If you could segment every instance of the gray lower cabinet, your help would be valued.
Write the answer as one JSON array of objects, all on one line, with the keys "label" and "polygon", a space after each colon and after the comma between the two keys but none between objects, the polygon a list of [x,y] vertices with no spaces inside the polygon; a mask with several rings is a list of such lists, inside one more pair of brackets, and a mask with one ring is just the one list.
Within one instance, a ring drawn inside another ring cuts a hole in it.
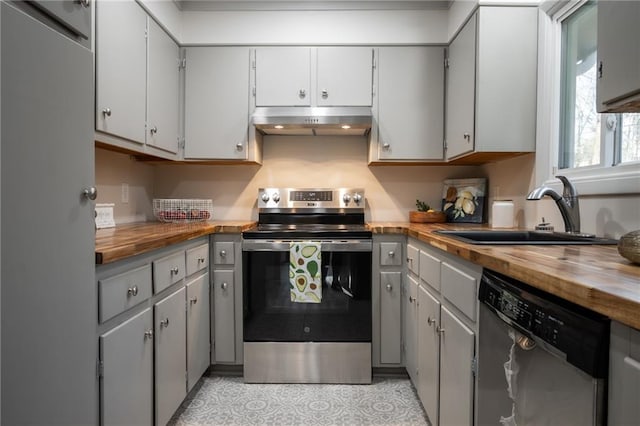
[{"label": "gray lower cabinet", "polygon": [[416,387],[420,398],[432,424],[437,424],[439,413],[439,403],[440,395],[439,391],[440,379],[440,334],[436,324],[441,324],[440,311],[440,302],[424,286],[420,286],[418,297],[418,360],[418,368],[420,373]]},{"label": "gray lower cabinet", "polygon": [[640,331],[614,321],[611,325],[609,372],[608,411],[608,425],[636,425],[640,416],[640,405],[639,401],[640,389]]},{"label": "gray lower cabinet", "polygon": [[419,284],[413,276],[408,276],[403,293],[404,334],[405,367],[413,383],[417,385],[418,381],[418,353],[417,349],[418,339],[418,298],[417,300]]},{"label": "gray lower cabinet", "polygon": [[185,379],[186,375],[186,322],[185,311],[186,291],[183,287],[160,301],[154,305],[155,383],[155,424],[165,426],[186,395]]},{"label": "gray lower cabinet", "polygon": [[234,270],[216,270],[213,274],[213,289],[215,320],[214,330],[215,342],[215,361],[225,363],[234,363],[236,359],[235,342],[236,338],[235,321],[235,303],[234,305],[236,287],[234,279]]},{"label": "gray lower cabinet", "polygon": [[102,377],[100,389],[101,410],[100,423],[105,426],[114,425],[151,425],[153,417],[153,402],[152,398],[153,380],[153,322],[151,309],[148,308],[106,333],[100,336],[99,342],[102,365]]},{"label": "gray lower cabinet", "polygon": [[210,365],[210,325],[209,317],[210,311],[209,278],[209,274],[205,273],[199,277],[187,283],[186,287],[187,295],[187,370],[188,374],[187,381],[187,391],[190,391]]}]

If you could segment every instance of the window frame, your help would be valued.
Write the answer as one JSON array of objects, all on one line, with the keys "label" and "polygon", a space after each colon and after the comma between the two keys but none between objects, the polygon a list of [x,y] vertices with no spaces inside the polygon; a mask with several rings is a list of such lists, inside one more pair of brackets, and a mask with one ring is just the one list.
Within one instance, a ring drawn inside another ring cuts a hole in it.
[{"label": "window frame", "polygon": [[580,195],[640,194],[640,161],[614,165],[614,132],[608,129],[606,123],[617,114],[603,114],[601,130],[601,163],[596,165],[567,169],[558,169],[559,159],[560,137],[564,130],[561,128],[562,118],[561,104],[562,90],[562,22],[589,0],[574,0],[566,2],[562,1],[545,2],[541,4],[541,10],[547,13],[540,13],[539,27],[538,98],[537,148],[536,153],[536,184],[544,184],[559,190],[563,187],[555,176],[560,175],[566,176],[574,183]]}]

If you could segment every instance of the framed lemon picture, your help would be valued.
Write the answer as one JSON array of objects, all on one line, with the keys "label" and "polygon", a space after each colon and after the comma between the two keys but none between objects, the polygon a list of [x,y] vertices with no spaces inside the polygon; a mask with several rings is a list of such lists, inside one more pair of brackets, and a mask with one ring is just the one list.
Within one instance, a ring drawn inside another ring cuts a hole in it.
[{"label": "framed lemon picture", "polygon": [[447,222],[462,223],[481,223],[485,222],[484,216],[487,180],[484,178],[471,178],[469,179],[448,179],[444,181],[442,200],[442,211],[446,214]]}]

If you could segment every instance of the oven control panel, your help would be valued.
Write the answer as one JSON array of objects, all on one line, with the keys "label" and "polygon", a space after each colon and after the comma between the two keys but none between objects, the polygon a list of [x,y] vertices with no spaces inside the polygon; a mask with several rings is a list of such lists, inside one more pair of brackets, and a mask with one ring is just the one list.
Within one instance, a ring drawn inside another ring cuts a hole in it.
[{"label": "oven control panel", "polygon": [[335,209],[364,210],[365,204],[364,188],[260,188],[258,194],[258,208],[263,209],[299,209],[303,210],[307,209],[311,210],[316,209]]}]

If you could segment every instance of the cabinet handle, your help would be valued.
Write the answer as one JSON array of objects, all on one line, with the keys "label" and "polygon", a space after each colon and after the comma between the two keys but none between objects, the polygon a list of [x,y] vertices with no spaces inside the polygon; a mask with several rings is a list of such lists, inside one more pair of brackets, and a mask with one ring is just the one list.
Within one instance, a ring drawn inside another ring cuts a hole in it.
[{"label": "cabinet handle", "polygon": [[151,134],[154,135],[158,132],[158,130],[157,126],[155,126],[151,128],[150,131]]},{"label": "cabinet handle", "polygon": [[145,339],[149,339],[149,340],[153,339],[153,330],[150,329],[145,331],[144,336]]},{"label": "cabinet handle", "polygon": [[322,89],[321,94],[321,95],[323,99],[327,99],[328,97],[328,91],[326,89]]},{"label": "cabinet handle", "polygon": [[197,303],[198,300],[197,297],[193,297],[195,298],[190,299],[190,304],[192,304],[192,305]]},{"label": "cabinet handle", "polygon": [[174,267],[170,270],[171,275],[172,274],[173,275],[177,275],[179,272],[179,268],[176,266]]},{"label": "cabinet handle", "polygon": [[226,258],[227,252],[226,254],[226,250],[220,250],[219,254],[221,258]]},{"label": "cabinet handle", "polygon": [[470,142],[470,134],[468,133],[464,133],[463,136],[464,139],[468,141],[466,142]]},{"label": "cabinet handle", "polygon": [[112,113],[112,112],[110,108],[106,108],[102,110],[102,114],[105,116],[110,117]]},{"label": "cabinet handle", "polygon": [[236,150],[240,152],[243,151],[244,147],[244,144],[240,142],[236,144]]},{"label": "cabinet handle", "polygon": [[306,90],[304,89],[300,89],[299,92],[299,97],[303,99],[306,97]]},{"label": "cabinet handle", "polygon": [[597,73],[597,78],[600,79],[602,78],[603,74],[603,62],[601,61],[599,61]]},{"label": "cabinet handle", "polygon": [[436,320],[431,318],[432,317],[428,317],[427,320],[427,324],[430,326],[434,325],[436,322]]},{"label": "cabinet handle", "polygon": [[223,282],[221,285],[221,289],[226,291],[228,287],[228,283],[227,282]]},{"label": "cabinet handle", "polygon": [[440,334],[440,335],[444,335],[445,331],[445,329],[439,326],[436,326],[436,332]]},{"label": "cabinet handle", "polygon": [[388,257],[394,258],[393,257],[395,256],[395,252],[393,251],[389,251],[388,253]]},{"label": "cabinet handle", "polygon": [[138,287],[135,285],[129,288],[127,294],[130,296],[137,296],[138,292]]},{"label": "cabinet handle", "polygon": [[386,286],[386,290],[389,292],[391,292],[393,288],[394,287],[390,284],[387,284]]},{"label": "cabinet handle", "polygon": [[390,148],[390,144],[385,142],[384,144],[383,142],[382,148],[383,146],[383,150],[389,150]]},{"label": "cabinet handle", "polygon": [[199,257],[197,260],[198,263],[203,263],[205,262],[205,258],[203,257]]},{"label": "cabinet handle", "polygon": [[78,3],[82,6],[86,8],[90,6],[90,0],[79,0]]},{"label": "cabinet handle", "polygon": [[97,191],[96,187],[91,187],[83,189],[82,194],[83,197],[90,200],[95,200],[97,197]]},{"label": "cabinet handle", "polygon": [[163,328],[161,327],[167,328],[169,324],[169,319],[168,317],[161,321],[160,322],[160,327]]}]

